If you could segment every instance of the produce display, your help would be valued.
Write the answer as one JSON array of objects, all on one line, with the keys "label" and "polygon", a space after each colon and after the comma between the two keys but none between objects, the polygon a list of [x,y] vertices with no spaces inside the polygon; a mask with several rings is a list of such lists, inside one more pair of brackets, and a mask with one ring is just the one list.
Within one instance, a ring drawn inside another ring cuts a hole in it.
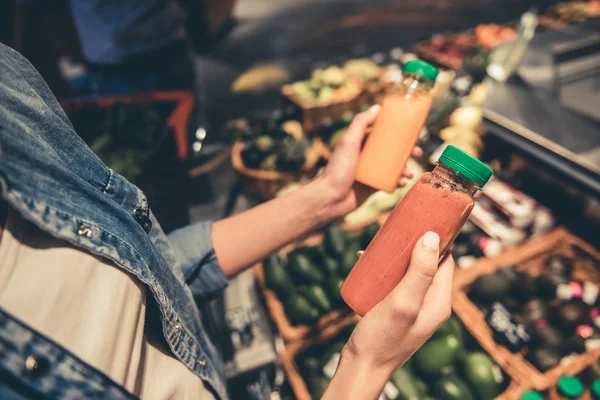
[{"label": "produce display", "polygon": [[333,102],[346,99],[351,96],[357,95],[363,88],[359,81],[348,77],[343,69],[337,66],[332,66],[325,69],[317,69],[313,71],[310,80],[293,83],[291,87],[294,98],[305,104],[309,104]]},{"label": "produce display", "polygon": [[76,130],[79,134],[108,167],[134,183],[138,182],[143,171],[142,164],[160,143],[163,138],[169,131],[165,124],[166,118],[154,105],[130,104],[117,102],[113,106],[105,108],[84,109],[72,112],[69,116]]},{"label": "produce display", "polygon": [[321,317],[335,309],[345,306],[340,295],[340,288],[343,281],[358,259],[357,252],[365,248],[378,231],[380,225],[375,222],[365,227],[359,234],[350,234],[342,230],[339,225],[332,225],[325,230],[322,242],[311,246],[299,245],[287,254],[275,254],[264,260],[262,268],[266,287],[274,292],[282,303],[286,315],[293,325],[313,323]]},{"label": "produce display", "polygon": [[[510,383],[510,379],[478,345],[476,341],[470,336],[456,317],[452,316],[413,356],[409,361],[392,375],[382,394],[382,399],[414,400],[436,399],[441,400],[492,400],[502,393]],[[329,383],[336,369],[340,353],[354,326],[350,326],[328,343],[310,347],[295,357],[296,364],[313,399],[319,399]]]},{"label": "produce display", "polygon": [[558,254],[546,259],[539,275],[534,276],[527,271],[514,266],[498,269],[495,273],[482,275],[475,280],[470,287],[469,296],[486,315],[486,320],[493,332],[495,340],[513,352],[523,352],[526,359],[540,371],[545,372],[559,365],[563,357],[600,348],[600,304],[598,281],[585,280],[581,274],[575,272],[576,259]]},{"label": "produce display", "polygon": [[291,172],[296,172],[304,168],[307,158],[307,153],[311,150],[312,140],[305,136],[301,124],[297,121],[290,120],[284,121],[279,118],[273,118],[266,121],[258,122],[246,128],[241,137],[244,142],[244,147],[241,153],[242,162],[248,169],[258,169],[266,171]]},{"label": "produce display", "polygon": [[497,24],[481,24],[475,27],[474,32],[478,44],[489,49],[498,46],[504,42],[512,40],[516,38],[516,33],[515,29]]}]

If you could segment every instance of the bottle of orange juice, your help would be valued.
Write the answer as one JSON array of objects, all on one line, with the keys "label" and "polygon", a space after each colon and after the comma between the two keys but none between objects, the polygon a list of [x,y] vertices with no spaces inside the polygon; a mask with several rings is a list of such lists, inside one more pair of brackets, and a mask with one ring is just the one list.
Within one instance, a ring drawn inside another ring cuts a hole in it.
[{"label": "bottle of orange juice", "polygon": [[425,122],[431,106],[432,100],[430,92],[438,75],[438,70],[430,64],[420,60],[413,60],[406,63],[403,72],[403,78],[401,82],[393,84],[388,90],[384,99],[377,119],[362,151],[356,171],[356,180],[370,187],[392,193],[396,189],[403,170]]}]

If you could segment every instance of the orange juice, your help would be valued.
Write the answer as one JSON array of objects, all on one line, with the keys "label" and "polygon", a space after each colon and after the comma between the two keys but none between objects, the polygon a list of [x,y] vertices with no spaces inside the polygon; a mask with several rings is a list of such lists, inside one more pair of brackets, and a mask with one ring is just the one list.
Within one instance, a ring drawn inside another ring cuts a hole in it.
[{"label": "orange juice", "polygon": [[370,187],[388,192],[392,192],[396,189],[406,163],[418,139],[432,103],[430,92],[438,73],[437,69],[429,64],[419,60],[414,60],[407,63],[404,69],[402,82],[392,86],[384,99],[380,112],[361,154],[356,171],[356,180]]}]

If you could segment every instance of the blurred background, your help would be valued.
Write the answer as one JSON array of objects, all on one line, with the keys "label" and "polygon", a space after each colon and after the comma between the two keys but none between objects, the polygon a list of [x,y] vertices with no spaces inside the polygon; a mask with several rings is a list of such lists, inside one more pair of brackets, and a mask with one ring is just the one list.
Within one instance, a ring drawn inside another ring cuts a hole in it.
[{"label": "blurred background", "polygon": [[[419,140],[424,156],[407,164],[416,177],[432,168],[444,147],[452,143],[493,167],[495,178],[477,198],[477,206],[452,250],[458,266],[454,307],[455,315],[392,380],[382,395],[390,399],[561,399],[561,376],[574,376],[587,390],[584,398],[595,398],[590,386],[600,375],[599,227],[600,217],[600,1],[502,0],[48,0],[4,1],[0,8],[0,41],[23,53],[42,74],[85,141],[108,165],[142,188],[166,232],[196,221],[220,219],[291,191],[310,180],[324,167],[339,138],[355,114],[384,98],[388,89],[402,79],[402,66],[417,57],[433,64],[441,71],[433,90],[434,102]],[[291,302],[271,276],[276,260],[292,261],[301,250],[313,254],[315,266],[323,262],[315,249],[332,240],[343,244],[331,255],[342,279],[355,262],[356,246],[365,246],[407,190],[402,188],[391,194],[377,192],[361,208],[338,223],[295,244],[233,281],[223,296],[203,308],[220,322],[210,328],[225,358],[234,398],[259,398],[259,394],[291,399],[317,398],[334,370],[340,347],[357,318],[336,301],[340,292],[291,276],[298,297]]]}]

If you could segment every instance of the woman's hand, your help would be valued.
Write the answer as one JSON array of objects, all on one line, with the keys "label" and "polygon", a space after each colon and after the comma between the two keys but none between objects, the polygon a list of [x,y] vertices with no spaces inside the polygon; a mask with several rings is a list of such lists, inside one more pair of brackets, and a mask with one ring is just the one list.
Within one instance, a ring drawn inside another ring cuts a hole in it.
[{"label": "woman's hand", "polygon": [[[380,106],[376,105],[364,112],[357,114],[337,145],[324,172],[318,179],[322,185],[324,193],[331,197],[332,218],[341,217],[354,210],[372,194],[374,190],[354,180],[356,169],[364,139],[379,113]],[[403,178],[412,178],[411,170],[405,169],[398,186],[405,185]],[[423,154],[421,148],[415,147],[412,152],[412,157],[419,157]]]},{"label": "woman's hand", "polygon": [[446,257],[438,267],[439,247],[439,235],[429,231],[416,244],[412,254],[410,265],[405,276],[389,295],[364,316],[355,329],[342,352],[338,369],[323,398],[328,399],[350,398],[377,399],[383,387],[393,372],[407,361],[414,353],[451,315],[451,293],[454,264],[452,257]]}]

